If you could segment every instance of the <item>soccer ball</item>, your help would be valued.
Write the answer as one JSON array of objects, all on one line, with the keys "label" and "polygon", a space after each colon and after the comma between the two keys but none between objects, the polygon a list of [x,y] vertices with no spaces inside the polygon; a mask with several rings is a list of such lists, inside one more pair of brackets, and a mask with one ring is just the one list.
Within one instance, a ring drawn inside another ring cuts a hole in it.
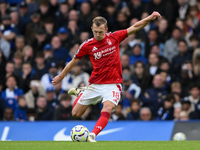
[{"label": "soccer ball", "polygon": [[89,134],[89,130],[84,126],[82,125],[78,125],[74,127],[73,127],[71,131],[71,135],[70,133],[72,141],[77,142],[86,142],[88,138]]},{"label": "soccer ball", "polygon": [[174,133],[173,140],[176,141],[185,141],[186,139],[186,135],[184,133],[180,132],[179,132],[175,134]]}]

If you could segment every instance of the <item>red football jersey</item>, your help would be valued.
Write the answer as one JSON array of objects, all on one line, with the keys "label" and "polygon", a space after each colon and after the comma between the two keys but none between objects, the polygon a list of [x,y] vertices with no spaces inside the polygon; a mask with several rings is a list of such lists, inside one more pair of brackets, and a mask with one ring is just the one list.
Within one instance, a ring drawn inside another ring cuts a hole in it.
[{"label": "red football jersey", "polygon": [[113,33],[106,33],[104,39],[100,41],[98,41],[94,38],[89,39],[82,43],[74,57],[75,58],[81,59],[83,56],[88,55],[91,62],[93,66],[93,71],[89,80],[90,83],[99,84],[108,84],[121,83],[123,82],[122,75],[122,70],[120,58],[119,47],[120,42],[124,40],[127,36],[127,30],[120,30]]}]

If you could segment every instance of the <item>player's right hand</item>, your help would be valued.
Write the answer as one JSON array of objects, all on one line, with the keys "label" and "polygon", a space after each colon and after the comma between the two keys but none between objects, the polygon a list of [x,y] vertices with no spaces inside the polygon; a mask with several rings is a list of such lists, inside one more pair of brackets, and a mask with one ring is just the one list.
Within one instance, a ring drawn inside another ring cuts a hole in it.
[{"label": "player's right hand", "polygon": [[63,77],[62,77],[59,75],[58,75],[54,77],[52,83],[54,85],[55,85],[62,81]]}]

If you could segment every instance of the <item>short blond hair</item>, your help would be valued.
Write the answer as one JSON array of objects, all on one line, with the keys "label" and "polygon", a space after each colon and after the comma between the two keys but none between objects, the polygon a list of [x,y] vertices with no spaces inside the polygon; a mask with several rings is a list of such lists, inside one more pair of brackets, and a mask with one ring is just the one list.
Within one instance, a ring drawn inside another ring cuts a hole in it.
[{"label": "short blond hair", "polygon": [[95,17],[92,21],[92,27],[94,23],[96,25],[98,26],[96,27],[102,26],[100,25],[104,24],[106,29],[107,27],[107,21],[104,17],[98,16],[99,17]]}]

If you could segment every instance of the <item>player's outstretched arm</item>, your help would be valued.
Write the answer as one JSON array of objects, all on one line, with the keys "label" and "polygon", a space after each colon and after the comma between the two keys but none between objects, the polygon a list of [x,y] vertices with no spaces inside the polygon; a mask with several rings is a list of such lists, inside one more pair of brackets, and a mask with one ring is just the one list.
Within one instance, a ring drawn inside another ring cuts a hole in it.
[{"label": "player's outstretched arm", "polygon": [[65,66],[65,67],[60,74],[53,78],[52,84],[55,85],[62,81],[62,80],[71,69],[80,61],[80,59],[74,58]]},{"label": "player's outstretched arm", "polygon": [[157,19],[155,18],[160,18],[161,16],[158,12],[154,11],[152,14],[145,18],[139,21],[127,29],[128,35],[128,36],[140,30],[144,27],[152,20]]}]

